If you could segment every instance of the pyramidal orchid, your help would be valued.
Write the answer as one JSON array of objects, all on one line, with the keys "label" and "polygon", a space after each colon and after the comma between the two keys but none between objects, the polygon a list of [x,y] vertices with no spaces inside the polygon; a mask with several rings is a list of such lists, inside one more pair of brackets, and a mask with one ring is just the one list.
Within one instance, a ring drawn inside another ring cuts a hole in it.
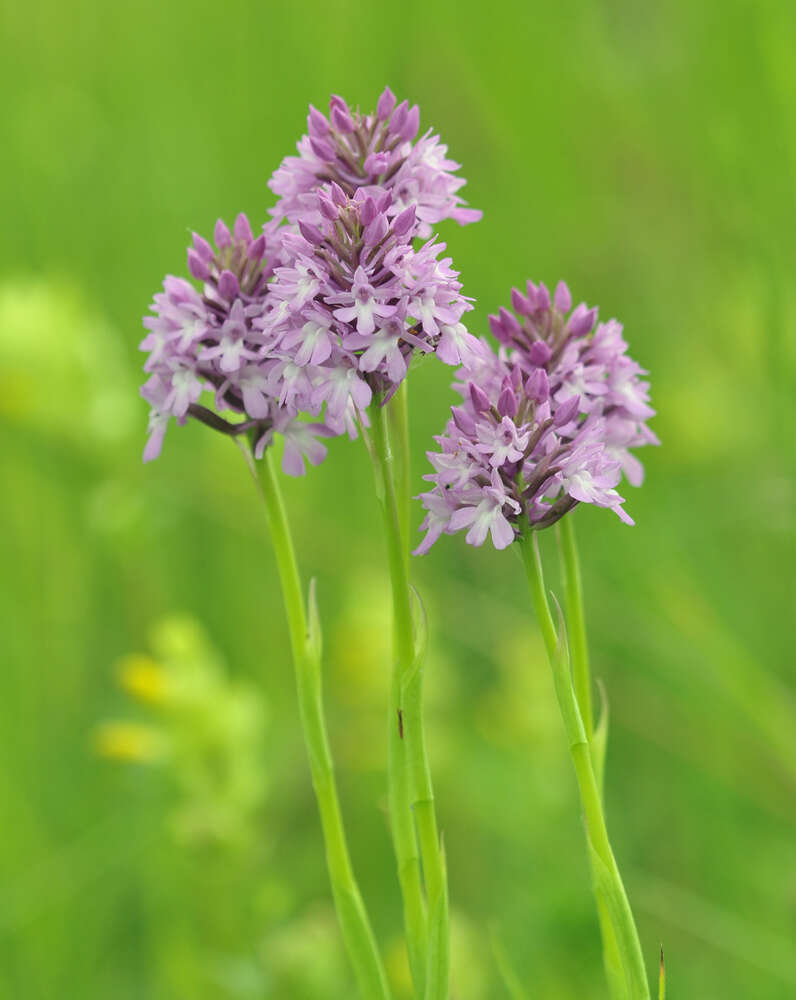
[{"label": "pyramidal orchid", "polygon": [[653,414],[643,371],[628,355],[619,322],[597,323],[597,310],[582,303],[573,310],[570,290],[560,281],[552,298],[545,285],[528,282],[526,293],[512,291],[513,312],[505,308],[489,318],[492,331],[500,343],[497,352],[483,339],[456,374],[455,390],[462,396],[441,436],[435,438],[441,450],[427,454],[435,471],[423,477],[434,486],[420,497],[427,512],[423,527],[427,534],[416,552],[422,555],[443,534],[466,530],[469,544],[481,545],[489,535],[498,550],[511,544],[526,524],[535,529],[548,527],[581,502],[611,509],[627,524],[633,523],[616,488],[624,472],[631,485],[640,485],[644,471],[631,449],[658,441],[646,423]]},{"label": "pyramidal orchid", "polygon": [[[489,536],[497,550],[516,544],[525,566],[531,600],[547,651],[581,798],[606,971],[612,997],[648,1000],[650,994],[637,929],[608,835],[602,800],[606,728],[605,715],[596,729],[592,718],[591,683],[579,562],[570,512],[582,502],[613,510],[627,525],[633,523],[616,488],[623,474],[632,485],[640,485],[644,472],[632,449],[658,441],[646,423],[653,415],[644,370],[628,356],[621,325],[615,320],[598,324],[597,310],[582,303],[573,309],[570,289],[560,281],[552,297],[545,285],[528,282],[525,292],[512,289],[512,307],[489,317],[490,327],[499,344],[497,351],[484,340],[457,373],[454,388],[461,396],[442,435],[436,438],[440,450],[427,453],[434,471],[424,477],[434,485],[420,496],[427,514],[420,529],[427,532],[415,554],[424,554],[441,535],[465,531],[467,543],[480,547]],[[562,575],[572,639],[571,649],[560,608],[556,625],[546,591],[537,531],[559,522]]]}]

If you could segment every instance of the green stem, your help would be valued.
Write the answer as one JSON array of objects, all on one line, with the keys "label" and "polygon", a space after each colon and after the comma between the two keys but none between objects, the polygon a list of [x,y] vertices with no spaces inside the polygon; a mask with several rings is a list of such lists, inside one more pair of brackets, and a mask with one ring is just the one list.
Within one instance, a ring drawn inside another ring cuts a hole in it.
[{"label": "green stem", "polygon": [[572,661],[573,681],[580,711],[584,723],[587,739],[591,745],[594,729],[590,669],[583,600],[582,582],[572,514],[562,518],[557,524],[562,562],[563,578]]},{"label": "green stem", "polygon": [[410,483],[410,447],[409,440],[407,380],[405,378],[396,391],[387,408],[391,441],[393,442],[395,453],[395,476],[399,523],[403,539],[403,549],[408,560],[409,544]]},{"label": "green stem", "polygon": [[[442,902],[446,892],[444,865],[437,828],[433,790],[424,736],[422,713],[422,664],[416,660],[406,549],[402,535],[399,503],[396,495],[393,460],[384,412],[377,399],[370,409],[373,437],[372,453],[382,505],[392,591],[395,654],[391,690],[392,696],[389,721],[390,749],[388,772],[391,810],[395,809],[394,837],[401,871],[403,853],[410,854],[409,845],[405,843],[407,800],[414,817],[422,860],[427,899],[432,914],[444,913],[442,939],[433,950],[437,955],[448,946],[447,905]],[[415,985],[419,996],[424,996],[426,985],[436,995],[448,997],[447,973],[431,981],[426,966],[429,956],[429,930],[424,917],[422,957],[424,974],[412,963]],[[410,887],[409,916],[415,913],[417,887],[413,881]],[[414,940],[419,929],[413,920],[413,926],[407,926],[408,940]],[[401,844],[395,834],[395,827],[399,828]],[[416,842],[412,832],[412,846]]]},{"label": "green stem", "polygon": [[[583,598],[582,580],[572,513],[558,521],[557,530],[567,614],[574,689],[591,754],[600,793],[602,799],[603,748],[596,746],[592,704],[591,677]],[[603,948],[603,961],[613,1000],[623,1000],[627,996],[618,945],[606,903],[597,895],[598,918]]]},{"label": "green stem", "polygon": [[351,865],[337,792],[332,758],[323,711],[320,660],[320,639],[316,624],[310,619],[309,627],[293,543],[277,478],[273,468],[271,450],[267,449],[264,458],[256,464],[256,476],[264,500],[280,578],[296,675],[301,720],[325,843],[327,864],[332,890],[344,940],[364,1000],[389,1000],[390,994],[385,973],[365,907]]},{"label": "green stem", "polygon": [[605,921],[613,930],[613,938],[624,972],[624,988],[617,979],[617,969],[610,969],[606,952],[606,970],[613,993],[634,1000],[649,1000],[649,989],[640,942],[631,909],[609,840],[600,792],[593,766],[591,752],[569,668],[569,661],[562,619],[560,630],[556,629],[548,603],[536,533],[529,530],[519,541],[533,605],[546,647],[566,728],[586,823],[588,844],[601,927]]}]

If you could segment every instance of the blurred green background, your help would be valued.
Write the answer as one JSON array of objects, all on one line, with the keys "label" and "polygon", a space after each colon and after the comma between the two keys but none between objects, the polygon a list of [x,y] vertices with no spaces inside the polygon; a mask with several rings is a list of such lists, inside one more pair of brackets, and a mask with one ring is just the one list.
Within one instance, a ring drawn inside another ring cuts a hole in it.
[{"label": "blurred green background", "polygon": [[[185,998],[336,998],[354,995],[326,890],[321,841],[299,732],[287,638],[264,518],[238,452],[202,426],[170,430],[161,460],[141,466],[147,408],[139,398],[141,318],[165,271],[183,272],[189,229],[208,234],[217,216],[267,218],[267,178],[302,132],[308,102],[324,107],[331,91],[369,109],[385,84],[421,105],[422,124],[439,129],[469,181],[464,193],[485,219],[470,228],[441,227],[476,305],[472,330],[527,277],[569,281],[575,295],[624,321],[632,352],[651,371],[661,449],[646,449],[647,483],[627,499],[635,529],[601,510],[577,510],[594,668],[610,693],[609,820],[651,968],[664,942],[672,997],[773,1000],[796,996],[796,714],[793,687],[793,407],[796,310],[796,6],[786,2],[419,3],[395,5],[141,2],[2,5],[0,242],[0,994],[22,1000],[181,1000]],[[413,570],[429,611],[431,639],[427,673],[429,743],[450,868],[457,1000],[505,998],[490,944],[495,935],[532,999],[605,996],[576,793],[540,640],[530,618],[518,559],[444,538]],[[398,895],[385,819],[384,776],[389,613],[378,517],[363,445],[339,439],[324,466],[285,486],[305,578],[316,575],[325,630],[327,710],[355,861],[399,997],[406,980]],[[156,651],[163,629],[216,650],[227,676],[202,689],[206,702],[254,706],[248,722],[210,736],[208,792],[179,755],[155,764],[112,762],[95,753],[96,727],[114,718],[174,727],[174,720],[121,692],[115,665],[126,653]],[[450,370],[427,362],[411,378],[414,483],[419,488],[426,446],[447,416]],[[229,793],[224,753],[251,761],[250,736],[259,766]],[[213,837],[188,807],[198,795],[198,810],[220,808],[228,836]],[[543,542],[553,588],[558,586],[553,532]]]}]

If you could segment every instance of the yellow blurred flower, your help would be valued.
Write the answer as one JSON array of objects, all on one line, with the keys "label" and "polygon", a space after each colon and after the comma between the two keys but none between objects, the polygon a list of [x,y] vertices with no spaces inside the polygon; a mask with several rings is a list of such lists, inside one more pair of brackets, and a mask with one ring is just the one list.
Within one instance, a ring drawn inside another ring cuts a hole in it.
[{"label": "yellow blurred flower", "polygon": [[111,721],[101,725],[95,730],[93,742],[95,750],[99,755],[113,760],[146,763],[152,762],[162,757],[164,751],[162,734],[155,727],[124,721]]},{"label": "yellow blurred flower", "polygon": [[159,705],[165,701],[168,695],[168,681],[164,669],[152,658],[143,654],[130,654],[121,660],[118,667],[120,685],[126,693],[146,704]]}]

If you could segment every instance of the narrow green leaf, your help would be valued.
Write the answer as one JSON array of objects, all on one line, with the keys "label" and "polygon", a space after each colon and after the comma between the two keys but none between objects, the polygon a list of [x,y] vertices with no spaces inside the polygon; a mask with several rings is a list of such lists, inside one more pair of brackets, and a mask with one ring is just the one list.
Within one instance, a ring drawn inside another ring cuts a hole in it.
[{"label": "narrow green leaf", "polygon": [[593,766],[601,800],[604,798],[604,779],[605,763],[609,726],[609,705],[606,691],[602,682],[598,677],[597,684],[600,696],[600,713],[598,723],[593,733],[591,746]]},{"label": "narrow green leaf", "polygon": [[632,1000],[649,1000],[650,993],[643,969],[637,968],[633,961],[626,961],[625,956],[632,956],[635,950],[634,933],[632,919],[618,872],[611,872],[595,850],[590,837],[587,836],[589,851],[596,891],[600,899],[604,901],[619,944],[619,952],[622,957],[628,997]]},{"label": "narrow green leaf", "polygon": [[414,653],[413,668],[419,669],[425,659],[428,643],[428,634],[427,613],[421,597],[414,585],[410,584],[412,607],[413,635],[414,639]]},{"label": "narrow green leaf", "polygon": [[659,991],[659,1000],[665,1000],[666,988],[666,978],[664,954],[663,946],[661,944],[660,953]]},{"label": "narrow green leaf", "polygon": [[425,1000],[449,1000],[450,992],[450,943],[447,874],[444,845],[440,844],[442,882],[437,898],[431,901],[429,920],[429,945]]},{"label": "narrow green leaf", "polygon": [[309,585],[308,598],[307,648],[308,653],[316,664],[320,664],[322,657],[322,632],[316,594],[316,579],[312,578]]}]

